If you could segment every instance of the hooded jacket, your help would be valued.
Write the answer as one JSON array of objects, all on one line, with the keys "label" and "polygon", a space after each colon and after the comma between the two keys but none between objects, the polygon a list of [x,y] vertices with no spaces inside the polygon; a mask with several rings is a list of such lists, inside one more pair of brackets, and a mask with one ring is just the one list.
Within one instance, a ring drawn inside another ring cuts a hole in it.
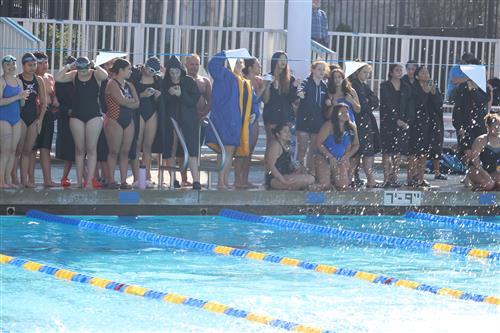
[{"label": "hooded jacket", "polygon": [[[166,66],[166,73],[162,85],[162,94],[164,106],[159,115],[159,129],[157,134],[157,138],[160,142],[161,151],[167,158],[176,155],[172,150],[173,136],[174,130],[172,125],[171,118],[177,121],[186,141],[197,140],[199,143],[198,134],[198,122],[196,105],[200,97],[200,93],[195,81],[187,75],[180,61],[177,57],[173,56],[168,59]],[[170,78],[169,70],[173,68],[177,68],[181,70],[181,74],[179,83],[173,83]],[[181,86],[181,96],[170,95],[169,89],[174,86]],[[190,156],[196,156],[197,152],[195,147],[191,147],[188,143],[188,148]]]},{"label": "hooded jacket", "polygon": [[[253,101],[254,93],[250,81],[244,79],[235,75],[232,71],[225,67],[226,55],[224,50],[214,56],[210,61],[208,65],[209,72],[213,79],[212,97],[210,118],[217,130],[223,144],[236,147],[235,156],[248,156],[250,152],[250,126],[249,119],[251,113],[255,113],[256,109],[253,105]],[[218,145],[215,134],[208,126],[205,140],[208,146],[218,152],[222,149]]]}]

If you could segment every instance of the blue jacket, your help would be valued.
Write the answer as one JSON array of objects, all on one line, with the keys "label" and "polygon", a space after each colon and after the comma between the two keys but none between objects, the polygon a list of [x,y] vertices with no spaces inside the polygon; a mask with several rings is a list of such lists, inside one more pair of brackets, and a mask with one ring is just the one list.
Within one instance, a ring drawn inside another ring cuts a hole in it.
[{"label": "blue jacket", "polygon": [[[238,146],[240,143],[240,139],[242,120],[239,103],[239,94],[238,81],[234,74],[229,69],[224,66],[226,60],[224,50],[214,56],[208,63],[208,70],[213,79],[211,107],[210,117],[216,128],[224,145]],[[218,144],[211,127],[208,127],[206,133],[206,144]]]}]

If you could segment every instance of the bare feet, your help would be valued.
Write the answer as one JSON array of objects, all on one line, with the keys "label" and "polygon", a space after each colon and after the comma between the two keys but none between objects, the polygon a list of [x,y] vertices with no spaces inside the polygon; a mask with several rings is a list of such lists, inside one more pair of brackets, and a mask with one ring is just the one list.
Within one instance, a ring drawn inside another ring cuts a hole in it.
[{"label": "bare feet", "polygon": [[26,188],[34,188],[36,187],[34,183],[30,182],[27,183],[22,184],[22,186],[24,186]]},{"label": "bare feet", "polygon": [[53,187],[60,187],[60,184],[56,183],[52,181],[51,181],[47,183],[44,182],[43,186],[48,188]]},{"label": "bare feet", "polygon": [[0,189],[10,189],[12,188],[10,184],[2,183],[4,184],[0,184]]}]

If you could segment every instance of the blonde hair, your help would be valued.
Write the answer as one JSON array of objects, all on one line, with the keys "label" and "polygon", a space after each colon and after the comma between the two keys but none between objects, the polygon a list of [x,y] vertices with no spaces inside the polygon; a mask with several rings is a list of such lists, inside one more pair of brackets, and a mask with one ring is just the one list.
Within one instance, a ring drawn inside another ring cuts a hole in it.
[{"label": "blonde hair", "polygon": [[311,72],[315,69],[316,69],[317,66],[322,65],[324,66],[325,70],[325,75],[328,75],[329,73],[329,67],[327,63],[325,61],[321,60],[314,60],[316,61],[312,62],[310,70],[311,70]]},{"label": "blonde hair", "polygon": [[201,61],[201,59],[199,55],[195,53],[193,53],[189,55],[186,58],[186,62],[187,62],[193,59],[198,59],[196,60]]}]

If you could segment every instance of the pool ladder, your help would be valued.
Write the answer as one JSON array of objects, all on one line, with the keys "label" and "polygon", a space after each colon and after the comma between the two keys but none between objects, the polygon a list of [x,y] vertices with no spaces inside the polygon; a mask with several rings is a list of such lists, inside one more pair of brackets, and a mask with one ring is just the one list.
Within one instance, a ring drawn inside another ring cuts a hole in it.
[{"label": "pool ladder", "polygon": [[[159,174],[158,179],[159,185],[163,184],[163,172],[166,170],[176,172],[185,170],[188,168],[189,156],[188,148],[187,147],[184,136],[176,120],[171,117],[171,121],[180,144],[183,150],[184,156],[182,166],[170,166],[164,167],[162,154],[159,154],[158,169]],[[208,189],[212,189],[212,180],[214,172],[218,172],[223,169],[226,162],[226,154],[224,149],[221,149],[221,158],[219,164],[208,163],[202,164],[202,160],[201,149],[202,145],[200,142],[199,147],[198,171],[208,171]],[[205,116],[200,121],[198,130],[200,139],[201,137],[202,128],[210,127],[213,131],[219,147],[223,147],[223,143],[215,126],[209,117]],[[170,177],[170,188],[174,188],[175,177]]]}]

